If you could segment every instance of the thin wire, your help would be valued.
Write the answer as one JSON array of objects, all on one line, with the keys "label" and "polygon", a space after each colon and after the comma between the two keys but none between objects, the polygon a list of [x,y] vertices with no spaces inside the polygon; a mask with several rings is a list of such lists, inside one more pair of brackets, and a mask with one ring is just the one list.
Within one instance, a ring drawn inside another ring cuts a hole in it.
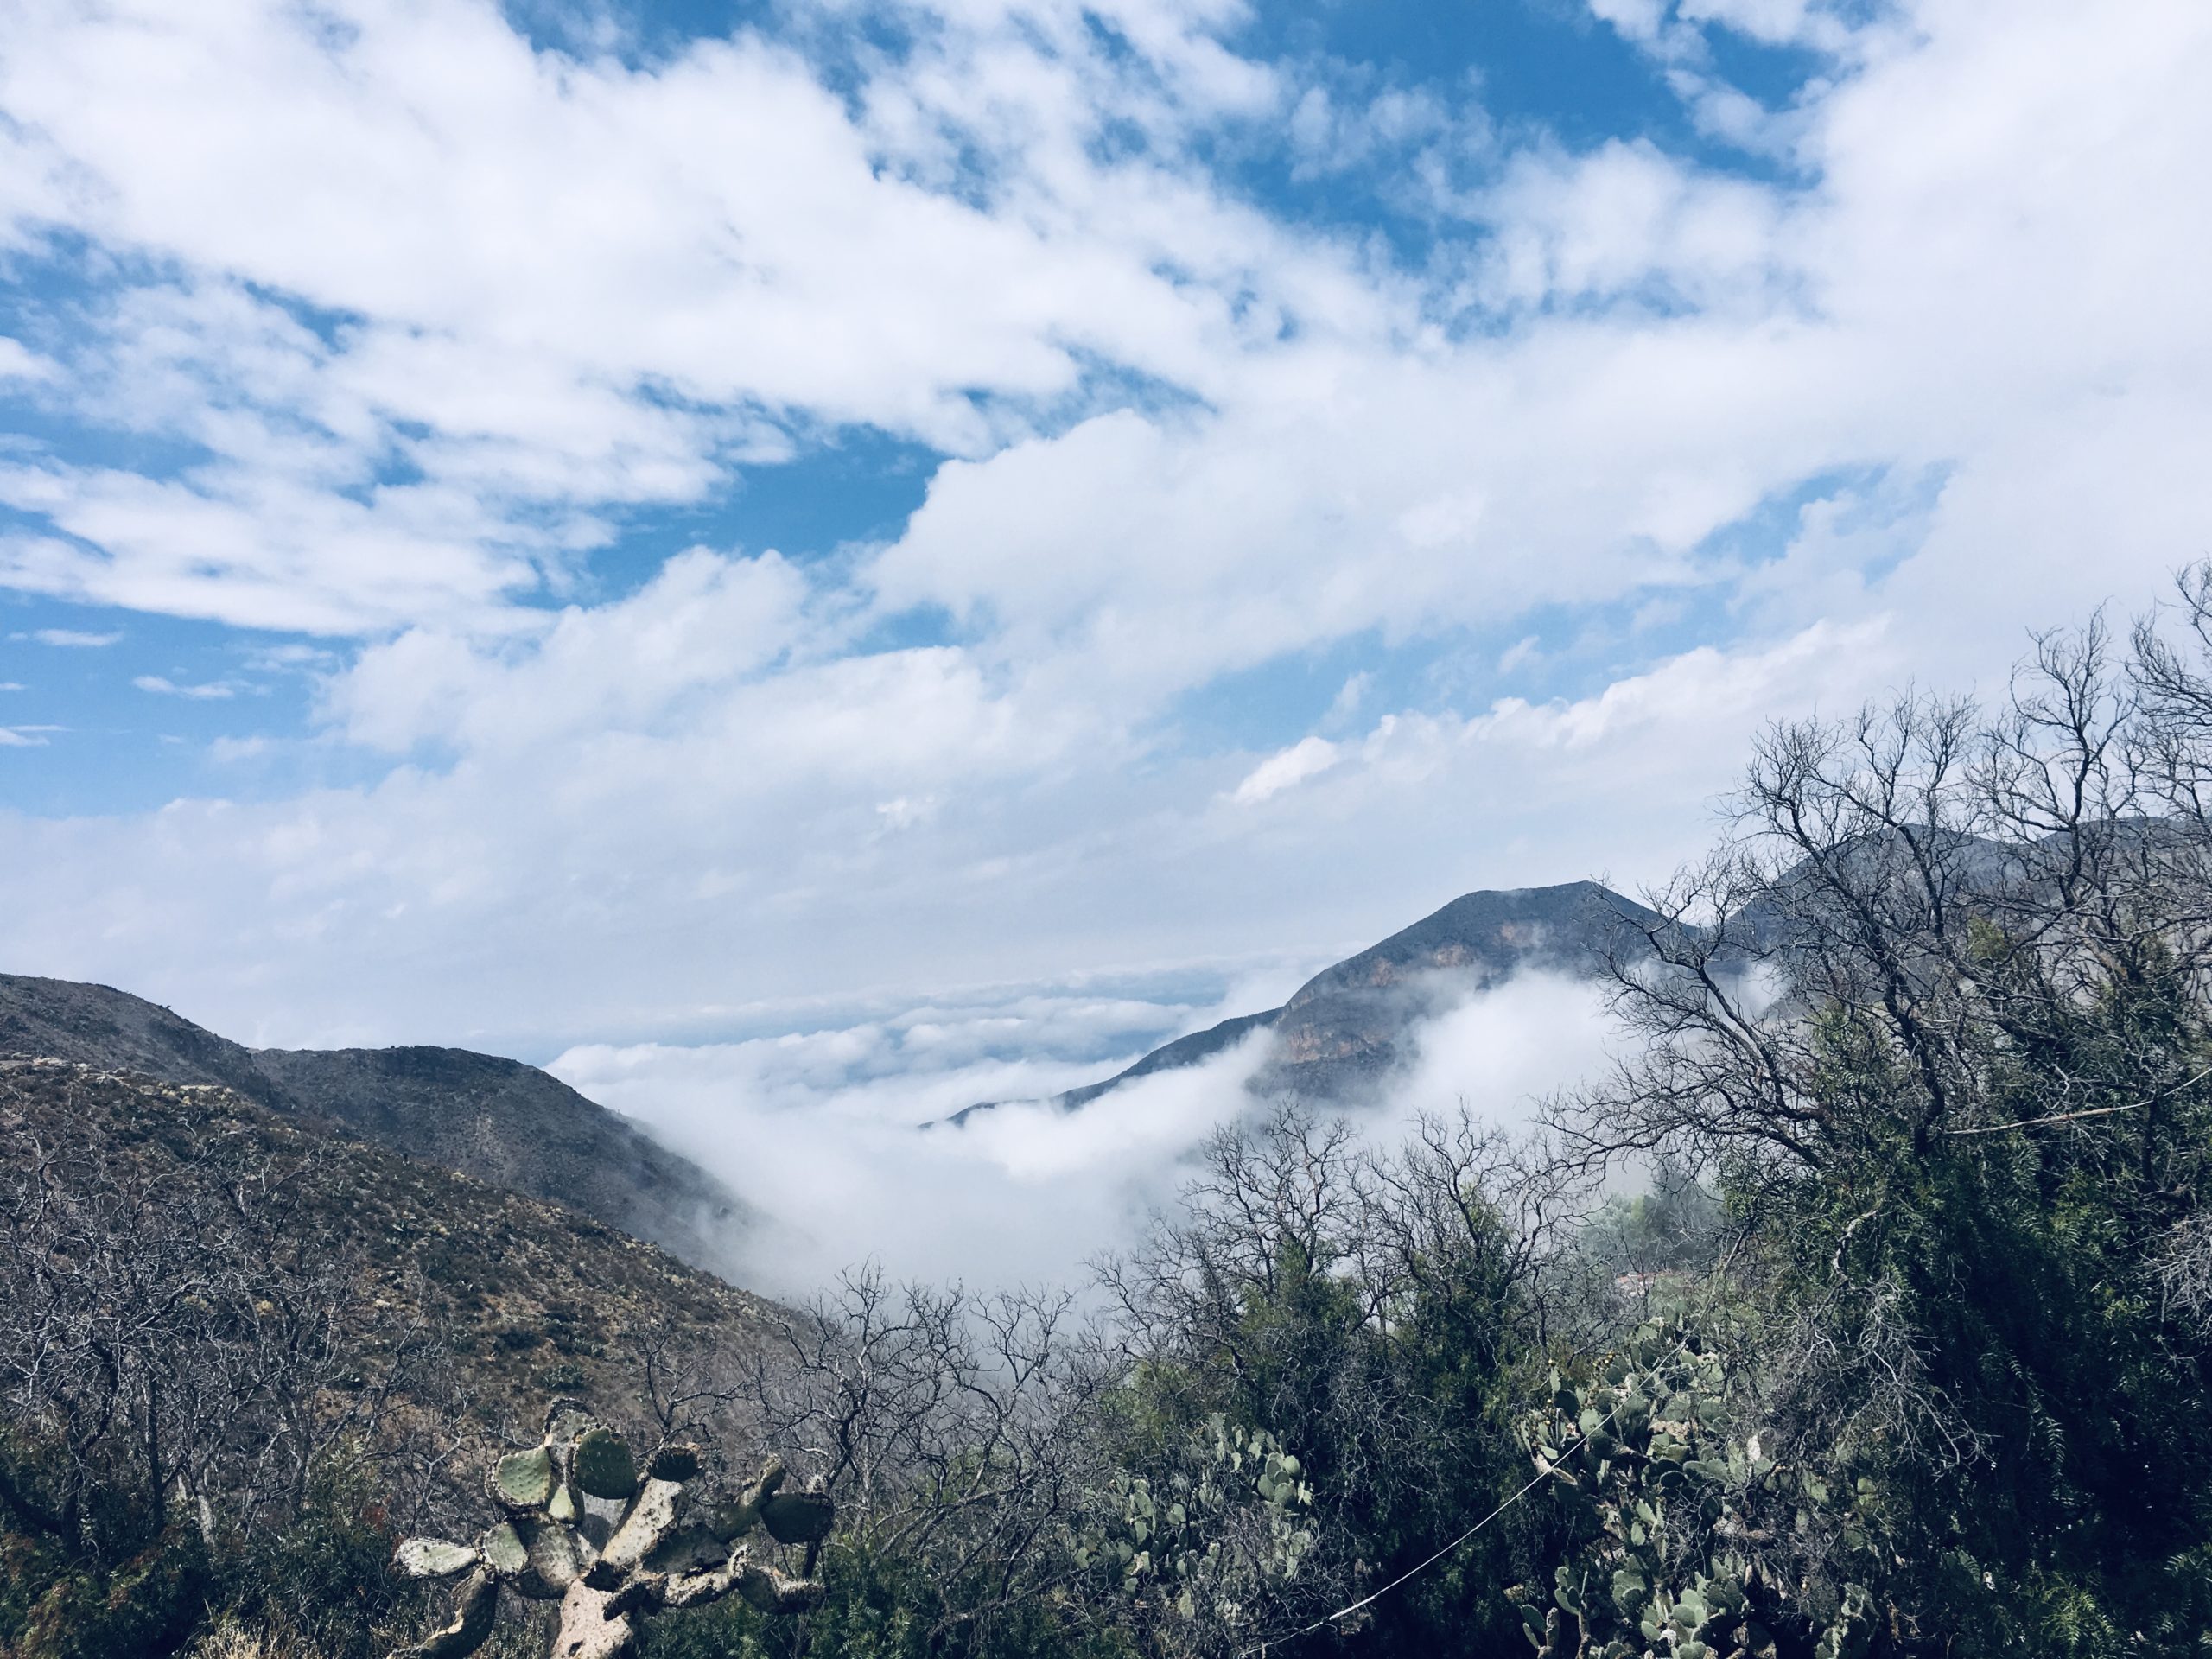
[{"label": "thin wire", "polygon": [[[1458,1548],[1557,1471],[1567,1458],[1587,1441],[1593,1430],[1580,1434],[1574,1441],[1561,1449],[1555,1460],[1462,1534],[1394,1580],[1363,1598],[1287,1636],[1271,1639],[1274,1643],[1295,1642],[1374,1603]],[[1254,1655],[1263,1655],[1271,1643],[1265,1642],[1241,1651],[1237,1659],[1248,1659]],[[1599,1427],[1610,1423],[1618,1409],[1618,1406],[1602,1419]]]},{"label": "thin wire", "polygon": [[1993,1134],[2016,1128],[2086,1119],[2148,1107],[2212,1077],[2212,1068],[2208,1068],[2190,1078],[2147,1099],[2113,1106],[2019,1120],[1993,1125],[1948,1129],[1943,1133],[1956,1136]]}]

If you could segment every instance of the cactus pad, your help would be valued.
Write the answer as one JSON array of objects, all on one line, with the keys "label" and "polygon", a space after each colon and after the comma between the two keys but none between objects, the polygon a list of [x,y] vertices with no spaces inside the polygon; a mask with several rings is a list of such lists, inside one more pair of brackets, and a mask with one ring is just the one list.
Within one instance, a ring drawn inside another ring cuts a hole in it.
[{"label": "cactus pad", "polygon": [[512,1578],[527,1570],[529,1564],[527,1550],[518,1532],[512,1522],[500,1522],[484,1534],[480,1546],[482,1560],[488,1569],[501,1578]]},{"label": "cactus pad", "polygon": [[597,1552],[574,1528],[550,1522],[532,1525],[527,1523],[520,1529],[531,1574],[555,1592],[562,1592],[585,1573],[597,1558]]},{"label": "cactus pad", "polygon": [[665,1445],[655,1452],[648,1464],[647,1473],[653,1478],[679,1483],[690,1480],[698,1474],[701,1465],[701,1455],[698,1446],[688,1443],[677,1442]]},{"label": "cactus pad", "polygon": [[480,1646],[493,1629],[498,1615],[498,1580],[480,1568],[465,1580],[456,1597],[453,1620],[418,1644],[396,1651],[391,1659],[461,1659]]},{"label": "cactus pad", "polygon": [[582,1402],[572,1398],[559,1397],[550,1402],[544,1419],[543,1440],[549,1444],[574,1441],[597,1424],[597,1421]]},{"label": "cactus pad", "polygon": [[727,1545],[704,1526],[690,1525],[681,1528],[655,1546],[641,1564],[649,1572],[673,1575],[694,1573],[721,1564],[731,1553]]},{"label": "cactus pad", "polygon": [[637,1491],[638,1472],[635,1461],[626,1443],[611,1431],[601,1427],[589,1429],[576,1443],[573,1457],[574,1482],[586,1495],[610,1500],[628,1499]]},{"label": "cactus pad", "polygon": [[828,1535],[834,1518],[834,1503],[826,1493],[806,1491],[781,1491],[766,1499],[760,1508],[760,1520],[771,1536],[781,1544],[816,1543]]},{"label": "cactus pad", "polygon": [[446,1578],[475,1567],[480,1559],[480,1550],[443,1539],[417,1538],[404,1541],[396,1552],[395,1565],[404,1576],[417,1579]]},{"label": "cactus pad", "polygon": [[533,1508],[543,1506],[552,1496],[555,1484],[555,1472],[551,1452],[543,1446],[500,1458],[494,1468],[493,1481],[494,1495],[505,1507]]}]

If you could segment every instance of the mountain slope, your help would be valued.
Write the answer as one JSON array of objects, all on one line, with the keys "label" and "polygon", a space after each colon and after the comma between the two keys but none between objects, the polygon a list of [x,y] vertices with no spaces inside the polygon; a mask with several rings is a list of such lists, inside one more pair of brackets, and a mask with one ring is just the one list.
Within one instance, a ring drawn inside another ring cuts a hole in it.
[{"label": "mountain slope", "polygon": [[[1109,1078],[1052,1097],[1062,1109],[1075,1109],[1144,1076],[1200,1064],[1259,1030],[1273,1033],[1273,1049],[1248,1086],[1256,1094],[1347,1103],[1411,1055],[1411,1040],[1421,1023],[1471,992],[1525,969],[1583,976],[1599,972],[1607,946],[1636,938],[1629,922],[1656,918],[1647,908],[1596,882],[1580,881],[1552,887],[1472,892],[1311,978],[1280,1008],[1238,1016],[1164,1045]],[[957,1125],[988,1103],[954,1115],[948,1122]]]},{"label": "mountain slope", "polygon": [[1205,1030],[1185,1035],[1154,1051],[1105,1081],[1066,1091],[1056,1097],[1057,1103],[1068,1109],[1084,1104],[1122,1084],[1157,1072],[1196,1065],[1235,1045],[1254,1031],[1271,1027],[1285,1012],[1280,1007],[1253,1014],[1232,1017]]},{"label": "mountain slope", "polygon": [[737,1238],[757,1220],[750,1207],[715,1178],[547,1073],[518,1062],[461,1050],[423,1047],[327,1051],[251,1050],[143,1000],[105,986],[0,974],[0,1054],[59,1059],[181,1084],[216,1084],[273,1112],[332,1123],[362,1139],[524,1196],[563,1205],[709,1270],[728,1270]]},{"label": "mountain slope", "polygon": [[1316,975],[1293,995],[1273,1022],[1275,1048],[1251,1085],[1256,1092],[1322,1100],[1344,1099],[1411,1056],[1409,1043],[1420,1024],[1466,995],[1522,970],[1584,976],[1599,971],[1608,946],[1635,937],[1626,921],[1652,917],[1643,906],[1595,882],[1580,881],[1554,887],[1473,893],[1462,896],[1402,931]]},{"label": "mountain slope", "polygon": [[[221,1192],[239,1171],[273,1172],[270,1189],[289,1196],[257,1200],[294,1215],[285,1236],[312,1240],[359,1271],[357,1312],[386,1311],[431,1322],[454,1363],[458,1392],[416,1402],[442,1411],[464,1399],[515,1420],[538,1411],[549,1389],[618,1402],[634,1387],[635,1357],[623,1343],[624,1332],[663,1327],[746,1356],[763,1350],[790,1315],[776,1304],[737,1289],[595,1219],[330,1131],[328,1124],[262,1107],[232,1090],[56,1060],[0,1059],[0,1177],[19,1193],[34,1179],[87,1197],[134,1182]],[[281,1275],[286,1262],[273,1257],[261,1267]]]}]

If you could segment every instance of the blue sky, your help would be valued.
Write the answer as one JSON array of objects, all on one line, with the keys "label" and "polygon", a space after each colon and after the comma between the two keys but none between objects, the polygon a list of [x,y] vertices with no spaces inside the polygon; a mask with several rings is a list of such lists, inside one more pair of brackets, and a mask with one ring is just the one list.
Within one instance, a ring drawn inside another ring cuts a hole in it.
[{"label": "blue sky", "polygon": [[[1522,143],[1592,148],[1610,141],[1656,143],[1704,168],[1773,177],[1774,158],[1699,129],[1655,59],[1588,10],[1548,0],[1507,0],[1491,5],[1333,3],[1217,14],[1219,39],[1243,57],[1283,66],[1303,87],[1299,109],[1398,101],[1408,134],[1327,168],[1281,141],[1276,111],[1243,111],[1174,137],[1204,156],[1222,190],[1274,219],[1344,239],[1382,238],[1386,265],[1410,272],[1479,250],[1488,227],[1448,216],[1404,173],[1410,156],[1425,153],[1462,188],[1480,188]],[[18,589],[0,598],[28,682],[8,711],[16,730],[48,738],[11,757],[8,804],[50,815],[143,810],[189,792],[264,798],[310,784],[362,779],[362,767],[305,742],[316,730],[315,671],[330,664],[333,641],[321,633],[226,627]],[[727,465],[697,493],[615,511],[556,581],[522,581],[503,595],[518,610],[541,610],[634,594],[672,554],[697,544],[826,562],[850,545],[895,538],[944,452],[872,423],[818,423],[792,410],[790,452],[763,466]],[[1515,644],[1479,628],[1412,639],[1332,639],[1194,690],[1170,717],[1198,741],[1259,745],[1299,738],[1352,675],[1366,673],[1390,695],[1437,706],[1484,687],[1467,683],[1471,658]],[[188,283],[194,273],[154,253],[36,222],[12,251],[6,295],[17,337],[65,360],[103,333],[101,315],[134,290]],[[606,57],[646,73],[734,32],[791,38],[775,7],[671,5],[589,9],[510,5],[504,20],[550,61]],[[163,480],[188,478],[212,456],[184,435],[51,396],[37,381],[17,379],[4,408],[19,451]],[[1784,110],[1825,67],[1819,56],[1723,29],[1703,37],[1703,49],[1753,95]],[[850,96],[861,84],[849,57],[868,48],[889,51],[888,70],[911,60],[925,24],[876,22],[858,11],[799,35],[816,73]],[[1118,365],[1098,359],[1076,388],[1084,409],[1174,406],[1189,394],[1164,378],[1116,385]],[[370,320],[271,283],[254,296],[336,346]],[[86,662],[47,658],[41,634],[117,637],[116,648]],[[1152,138],[1129,122],[1103,127],[1093,143],[1144,155]],[[51,531],[48,515],[10,504],[0,521],[24,537]],[[345,491],[350,499],[410,474],[389,463]],[[911,642],[944,632],[908,615],[884,638]],[[1093,44],[1117,45],[1112,19],[1091,15]],[[285,739],[273,757],[238,750]],[[1479,314],[1452,318],[1453,327],[1485,327]]]},{"label": "blue sky", "polygon": [[[2197,5],[1786,0],[1099,0],[726,6],[269,0],[0,1],[0,966],[121,983],[257,1041],[467,1041],[525,1054],[841,1032],[885,1076],[982,1064],[1091,1066],[1255,997],[1475,887],[1661,876],[1710,833],[1708,806],[1760,723],[1922,683],[1990,684],[2034,627],[2142,602],[2209,543],[2206,107],[2212,26]],[[932,1007],[969,1038],[910,1044],[894,1022]]]}]

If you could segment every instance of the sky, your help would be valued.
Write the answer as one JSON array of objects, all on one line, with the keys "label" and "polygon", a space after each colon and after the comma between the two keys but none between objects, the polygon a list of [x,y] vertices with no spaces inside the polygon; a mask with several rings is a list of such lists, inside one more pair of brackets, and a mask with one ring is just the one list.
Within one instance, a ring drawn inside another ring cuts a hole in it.
[{"label": "sky", "polygon": [[1695,853],[1756,730],[1904,686],[1991,690],[2036,629],[2150,603],[2175,569],[2212,551],[2211,11],[2190,0],[0,0],[0,967],[118,984],[257,1044],[461,1043],[555,1065],[663,1127],[762,1103],[885,1099],[912,1119],[977,1086],[1043,1093],[1218,1015],[1267,1006],[1313,969],[1471,890],[1603,877],[1632,889]]}]

